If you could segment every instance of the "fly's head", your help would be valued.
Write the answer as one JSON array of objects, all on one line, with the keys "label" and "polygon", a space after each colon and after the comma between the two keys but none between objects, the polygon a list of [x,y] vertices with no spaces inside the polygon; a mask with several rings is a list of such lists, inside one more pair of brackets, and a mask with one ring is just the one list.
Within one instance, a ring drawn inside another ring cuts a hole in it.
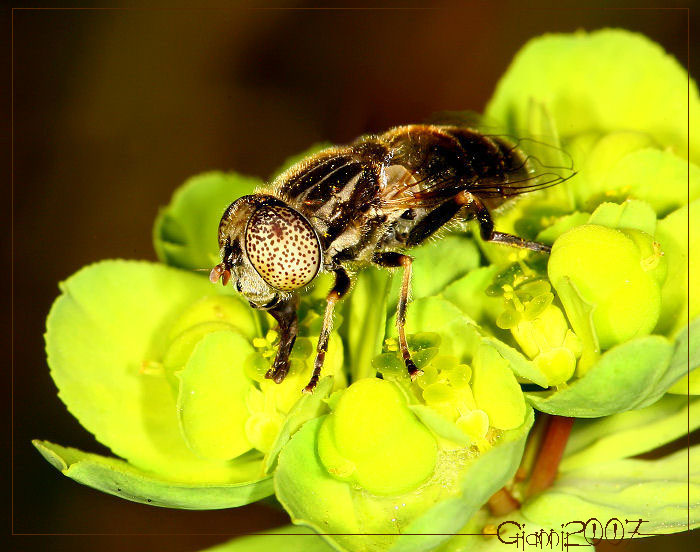
[{"label": "fly's head", "polygon": [[226,209],[219,225],[219,243],[222,262],[215,266],[210,273],[210,279],[214,284],[220,280],[226,285],[229,279],[254,308],[268,310],[289,299],[294,291],[304,287],[314,279],[320,270],[322,255],[320,242],[312,226],[304,216],[275,197],[259,194],[240,197]]}]

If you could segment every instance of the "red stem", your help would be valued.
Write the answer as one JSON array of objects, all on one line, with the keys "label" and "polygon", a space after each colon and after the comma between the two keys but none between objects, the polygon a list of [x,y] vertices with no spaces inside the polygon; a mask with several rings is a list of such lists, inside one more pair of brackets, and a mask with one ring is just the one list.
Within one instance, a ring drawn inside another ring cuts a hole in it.
[{"label": "red stem", "polygon": [[554,481],[574,422],[574,418],[557,416],[551,416],[549,421],[544,439],[532,472],[525,496],[532,496],[550,487]]}]

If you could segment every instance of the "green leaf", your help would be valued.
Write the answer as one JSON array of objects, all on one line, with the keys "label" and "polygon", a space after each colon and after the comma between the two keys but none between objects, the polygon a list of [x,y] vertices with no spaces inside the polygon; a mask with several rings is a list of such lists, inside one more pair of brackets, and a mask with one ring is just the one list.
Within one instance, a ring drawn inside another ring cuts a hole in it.
[{"label": "green leaf", "polygon": [[486,294],[487,288],[492,285],[494,277],[502,268],[495,265],[490,265],[474,269],[464,276],[447,286],[442,292],[442,296],[458,307],[468,317],[495,335],[504,335],[508,334],[496,326],[494,321],[503,309],[503,297],[493,297]]},{"label": "green leaf", "polygon": [[700,168],[696,165],[678,157],[669,151],[647,148],[630,153],[623,157],[607,171],[599,186],[609,194],[617,193],[619,196],[640,199],[651,205],[658,215],[663,216],[700,197]]},{"label": "green leaf", "polygon": [[[578,173],[568,184],[576,198],[576,203],[581,210],[592,212],[602,201],[621,201],[630,197],[636,181],[622,174],[623,185],[618,182],[609,182],[607,176],[624,157],[639,150],[653,147],[657,144],[648,134],[636,131],[617,130],[601,135],[594,133],[574,136],[567,144],[567,149],[574,157],[574,163]],[[669,156],[677,158],[670,151]]]},{"label": "green leaf", "polygon": [[[274,476],[275,492],[278,499],[290,515],[293,523],[309,526],[316,532],[321,534],[334,533],[365,533],[359,523],[353,502],[353,493],[348,485],[329,476],[316,454],[316,436],[324,418],[317,418],[308,422],[296,433],[282,450],[278,459],[278,466]],[[356,536],[335,536],[340,545],[355,543],[354,550],[361,550],[360,544],[373,539],[369,536]]]},{"label": "green leaf", "polygon": [[201,460],[189,450],[181,435],[178,423],[175,397],[164,375],[148,375],[143,367],[161,362],[166,351],[169,327],[190,304],[218,289],[206,279],[184,271],[146,262],[105,261],[82,269],[61,284],[62,294],[55,302],[47,319],[46,348],[51,374],[59,390],[59,395],[70,411],[97,439],[139,469],[147,470],[174,481],[221,483],[240,482],[241,472],[234,462]]},{"label": "green leaf", "polygon": [[586,374],[566,387],[554,392],[526,393],[526,397],[537,410],[561,416],[589,418],[604,416],[643,406],[647,397],[652,397],[663,388],[662,377],[668,368],[673,350],[672,344],[666,339],[660,336],[646,336],[626,342],[607,351]]},{"label": "green leaf", "polygon": [[425,405],[419,404],[413,404],[408,406],[415,415],[420,419],[422,423],[432,431],[436,435],[464,447],[469,447],[472,443],[471,438],[465,433],[457,427],[455,423],[445,418],[433,409]]},{"label": "green leaf", "polygon": [[264,184],[257,178],[244,176],[232,173],[211,172],[192,177],[176,190],[168,206],[161,209],[154,224],[153,235],[154,246],[159,260],[175,267],[190,269],[209,269],[220,262],[218,239],[218,228],[220,220],[228,205],[241,196],[253,193],[256,187]]},{"label": "green leaf", "polygon": [[489,344],[482,342],[473,360],[471,385],[476,406],[488,415],[490,426],[507,430],[516,428],[522,425],[526,410],[526,406],[522,391],[509,367],[509,362],[501,356],[497,350]]},{"label": "green leaf", "polygon": [[548,377],[537,365],[528,359],[520,352],[497,339],[489,337],[484,337],[481,343],[486,343],[498,351],[498,353],[510,363],[510,369],[518,376],[534,383],[544,388],[548,388]]},{"label": "green leaf", "polygon": [[700,395],[700,370],[695,369],[695,370],[684,376],[668,389],[668,393],[684,395]]},{"label": "green leaf", "polygon": [[590,420],[580,419],[576,421],[568,443],[564,458],[560,465],[560,471],[565,472],[584,466],[590,466],[633,456],[647,452],[674,440],[700,427],[700,400],[693,400],[689,405],[686,397],[666,396],[650,406],[606,417]]},{"label": "green leaf", "polygon": [[229,508],[251,503],[272,494],[272,477],[253,479],[249,475],[259,471],[259,459],[254,457],[238,465],[241,479],[252,479],[244,483],[228,484],[217,484],[190,482],[175,483],[139,469],[121,460],[83,452],[74,448],[64,447],[46,441],[34,440],[33,443],[45,459],[65,475],[80,483],[101,491],[132,501],[162,507],[199,510]]},{"label": "green leaf", "polygon": [[[429,552],[458,532],[486,501],[509,480],[513,477],[521,461],[527,435],[534,419],[532,410],[528,407],[524,423],[518,428],[505,432],[494,447],[477,457],[475,461],[468,466],[459,481],[459,495],[443,498],[401,532],[409,534],[401,535],[391,549],[392,552]],[[410,535],[413,534],[425,534],[425,536]]]},{"label": "green leaf", "polygon": [[260,321],[261,312],[251,308],[249,304],[239,294],[229,295],[227,290],[219,286],[210,286],[208,295],[188,306],[174,321],[168,332],[169,339],[174,340],[183,333],[205,323],[214,323],[231,329],[239,333],[249,341],[263,334]]},{"label": "green leaf", "polygon": [[[290,514],[294,523],[308,526],[325,537],[336,548],[355,552],[386,550],[395,542],[400,532],[443,533],[456,532],[485,501],[513,475],[519,463],[526,435],[534,417],[529,407],[526,421],[520,428],[504,433],[492,449],[476,458],[463,450],[452,451],[439,454],[435,474],[425,483],[413,491],[397,496],[378,496],[330,476],[319,459],[316,449],[317,437],[324,418],[317,418],[306,423],[292,438],[280,454],[275,475],[275,488],[278,499]],[[448,509],[455,517],[446,518],[438,508],[444,503],[449,504]],[[431,550],[434,544],[446,538],[430,536],[425,550]],[[397,545],[397,550],[403,550],[404,544]],[[410,550],[412,541],[407,537]],[[390,455],[385,461],[392,462]]]},{"label": "green leaf", "polygon": [[556,219],[554,223],[543,230],[536,236],[536,241],[552,245],[551,244],[562,234],[575,227],[587,223],[590,216],[589,213],[576,211],[570,214],[564,215]]},{"label": "green leaf", "polygon": [[700,293],[688,293],[689,274],[697,274],[700,267],[700,249],[695,244],[700,243],[700,225],[688,222],[700,220],[700,200],[696,200],[670,214],[658,222],[655,239],[660,243],[668,266],[668,273],[661,289],[661,310],[655,332],[673,336],[692,319],[700,315]]},{"label": "green leaf", "polygon": [[317,450],[319,458],[329,474],[341,480],[356,483],[369,493],[384,496],[404,494],[419,487],[434,473],[436,464],[437,446],[434,436],[409,410],[403,393],[396,384],[377,378],[365,378],[356,382],[343,392],[330,414],[326,416],[319,432]]},{"label": "green leaf", "polygon": [[643,401],[639,403],[638,407],[650,404],[656,400],[664,393],[668,391],[670,387],[680,380],[684,375],[700,366],[700,318],[696,318],[677,335],[675,342],[673,355],[667,369],[662,375],[659,380],[646,396]]},{"label": "green leaf", "polygon": [[688,529],[688,517],[690,513],[690,529],[700,525],[700,446],[695,446],[687,450],[682,450],[663,458],[652,461],[631,459],[616,460],[602,464],[591,464],[560,474],[552,487],[524,504],[521,510],[525,517],[539,524],[556,527],[572,520],[588,520],[594,517],[603,523],[612,518],[635,520],[640,519],[646,520],[638,530],[642,533],[672,533]]},{"label": "green leaf", "polygon": [[278,456],[281,450],[295,432],[306,422],[326,412],[328,409],[324,400],[329,396],[333,388],[333,377],[325,377],[320,380],[312,394],[304,394],[295,404],[289,412],[282,425],[274,443],[271,449],[266,456],[264,467],[266,473],[270,473],[276,464]]},{"label": "green leaf", "polygon": [[[487,117],[507,124],[510,132],[520,135],[528,126],[529,105],[533,102],[544,105],[551,114],[563,139],[585,133],[605,133],[622,129],[647,133],[663,146],[670,146],[678,156],[687,156],[688,96],[690,92],[691,128],[697,128],[700,116],[697,85],[688,79],[686,70],[656,44],[641,35],[622,30],[607,29],[591,33],[551,34],[534,39],[522,48],[501,80],[485,112]],[[696,160],[700,154],[700,142],[694,140],[690,146],[690,158]]]},{"label": "green leaf", "polygon": [[685,374],[669,388],[667,392],[685,395],[690,394],[696,395],[700,394],[700,349],[700,318],[696,318],[677,335],[676,342],[676,347],[664,383],[671,380],[679,374]]},{"label": "green leaf", "polygon": [[177,409],[182,434],[189,448],[199,457],[215,460],[230,460],[253,448],[246,435],[245,427],[250,414],[246,405],[246,398],[253,387],[252,382],[246,375],[241,361],[254,351],[253,346],[241,336],[231,331],[216,331],[205,336],[197,343],[184,368],[177,375],[180,381]]},{"label": "green leaf", "polygon": [[656,220],[656,214],[648,203],[638,200],[627,200],[620,204],[608,202],[603,203],[598,206],[588,220],[586,224],[591,224],[603,226],[614,229],[634,229],[642,231],[652,236],[655,234]]}]

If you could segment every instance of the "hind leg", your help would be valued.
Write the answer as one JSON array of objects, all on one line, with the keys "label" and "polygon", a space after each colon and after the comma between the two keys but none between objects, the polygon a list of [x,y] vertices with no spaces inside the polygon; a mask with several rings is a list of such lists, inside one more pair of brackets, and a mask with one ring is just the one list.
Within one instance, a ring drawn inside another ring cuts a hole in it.
[{"label": "hind leg", "polygon": [[481,236],[484,241],[490,241],[520,248],[528,249],[534,251],[547,253],[551,252],[551,247],[542,243],[526,240],[522,238],[511,234],[500,232],[494,230],[494,224],[489,211],[480,199],[470,192],[463,191],[456,195],[454,200],[466,208],[468,211],[479,223]]},{"label": "hind leg", "polygon": [[397,315],[396,324],[399,341],[399,346],[406,368],[411,379],[414,380],[423,373],[416,365],[411,358],[405,334],[405,326],[406,310],[410,289],[412,270],[412,263],[413,259],[410,256],[394,252],[378,253],[373,257],[373,262],[380,266],[389,268],[396,267],[403,267],[402,283],[399,300],[397,307]]}]

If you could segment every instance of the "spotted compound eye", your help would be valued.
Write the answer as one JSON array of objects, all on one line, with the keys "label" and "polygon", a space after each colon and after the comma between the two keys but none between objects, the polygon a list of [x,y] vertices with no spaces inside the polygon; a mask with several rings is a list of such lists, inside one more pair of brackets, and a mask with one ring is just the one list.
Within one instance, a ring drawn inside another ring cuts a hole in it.
[{"label": "spotted compound eye", "polygon": [[302,215],[290,208],[281,206],[264,206],[255,211],[247,225],[245,236],[245,248],[250,262],[266,283],[276,289],[283,291],[291,291],[302,287],[311,282],[318,272],[320,265],[321,253],[319,241],[311,226]]}]

